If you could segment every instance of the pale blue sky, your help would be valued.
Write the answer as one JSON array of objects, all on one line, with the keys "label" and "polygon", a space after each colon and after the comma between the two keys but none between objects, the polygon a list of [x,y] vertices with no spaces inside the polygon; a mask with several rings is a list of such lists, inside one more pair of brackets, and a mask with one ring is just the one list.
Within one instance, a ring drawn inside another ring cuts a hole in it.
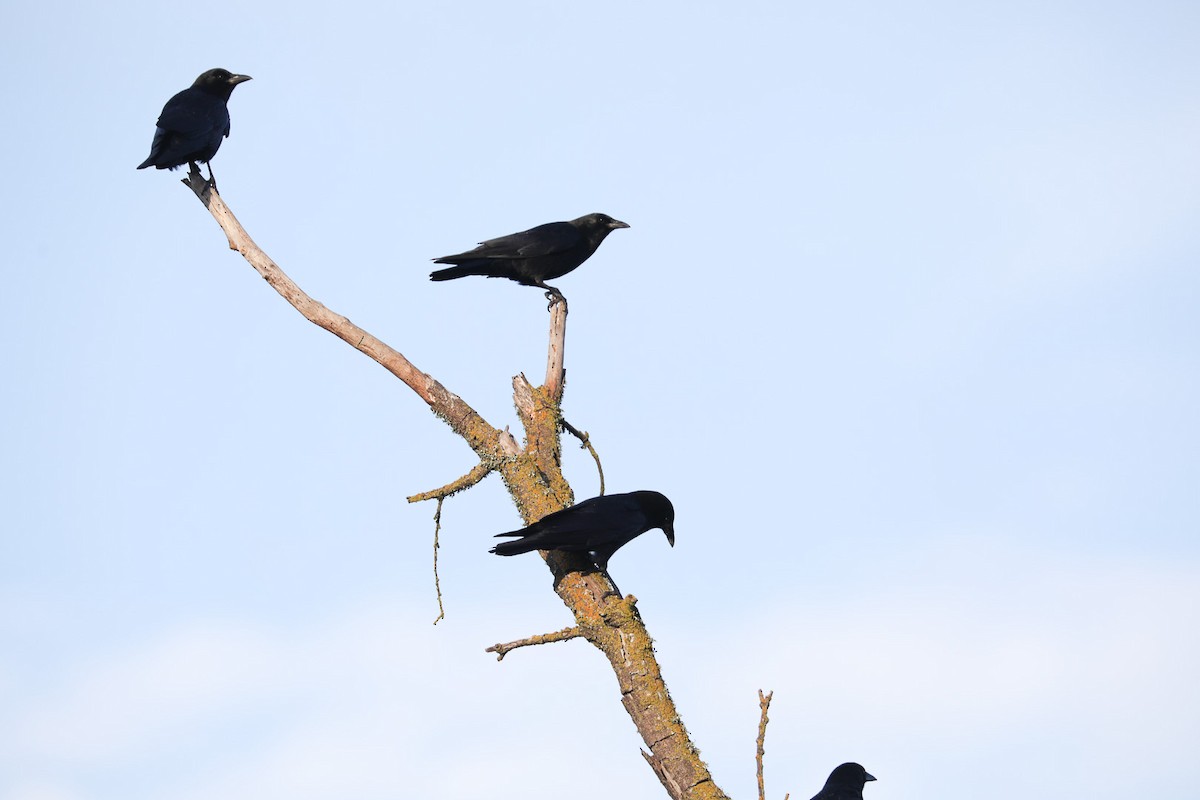
[{"label": "pale blue sky", "polygon": [[[2,12],[4,261],[9,310],[3,317],[0,581],[0,800],[162,800],[662,797],[604,660],[580,641],[515,653],[498,665],[483,647],[570,624],[539,559],[489,556],[490,536],[518,525],[497,478],[446,504],[440,565],[448,617],[438,628],[430,567],[433,507],[403,500],[467,472],[473,456],[413,394],[370,361],[301,319],[235,254],[175,173],[140,171],[162,102],[214,65],[253,75],[231,98],[232,132],[214,163],[224,197],[256,239],[311,295],[397,347],[499,426],[513,425],[510,376],[543,373],[547,316],[540,292],[498,281],[428,282],[429,258],[543,222],[603,211],[631,223],[559,286],[570,299],[565,416],[599,446],[610,491],[657,488],[676,502],[678,547],[644,536],[613,559],[612,574],[639,599],[672,691],[719,784],[734,797],[752,798],[758,687],[776,691],[767,743],[769,796],[810,797],[836,763],[857,759],[876,775],[867,799],[1191,796],[1200,782],[1200,498],[1200,148],[1200,8],[1193,3],[451,3],[378,7],[356,4],[250,3],[201,15],[174,4],[7,4]],[[597,492],[591,459],[567,442],[566,471],[580,499]],[[585,726],[559,728],[564,707],[579,707]]]}]

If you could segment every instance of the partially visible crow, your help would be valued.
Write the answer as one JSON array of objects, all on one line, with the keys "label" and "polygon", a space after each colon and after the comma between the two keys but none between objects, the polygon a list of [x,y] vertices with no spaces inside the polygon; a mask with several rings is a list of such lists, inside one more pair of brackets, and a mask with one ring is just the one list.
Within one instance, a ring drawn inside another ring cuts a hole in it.
[{"label": "partially visible crow", "polygon": [[545,290],[548,299],[559,298],[566,302],[560,291],[544,282],[562,276],[575,269],[590,257],[613,230],[630,226],[603,213],[592,213],[570,221],[544,224],[526,231],[484,241],[476,249],[435,259],[433,263],[457,265],[432,272],[430,278],[434,281],[445,281],[473,275],[514,280],[522,285],[537,286]]},{"label": "partially visible crow", "polygon": [[840,765],[833,770],[822,789],[812,800],[863,800],[862,792],[866,782],[875,781],[875,777],[871,775],[858,763],[849,762]]},{"label": "partially visible crow", "polygon": [[[250,80],[250,76],[231,73],[226,69],[215,68],[202,73],[190,87],[174,95],[165,105],[158,119],[150,154],[137,168],[141,169],[152,166],[158,169],[174,169],[186,163],[194,167],[197,162],[208,162],[215,156],[224,138],[230,133],[230,118],[226,104],[237,84]],[[213,175],[209,164],[210,181]]]},{"label": "partially visible crow", "polygon": [[550,514],[522,530],[498,534],[497,537],[522,537],[496,545],[490,552],[504,557],[544,549],[588,554],[597,568],[607,574],[608,561],[617,550],[644,532],[656,528],[660,528],[673,548],[674,544],[674,509],[668,498],[658,492],[642,490],[624,494],[603,495],[585,500],[575,505]]}]

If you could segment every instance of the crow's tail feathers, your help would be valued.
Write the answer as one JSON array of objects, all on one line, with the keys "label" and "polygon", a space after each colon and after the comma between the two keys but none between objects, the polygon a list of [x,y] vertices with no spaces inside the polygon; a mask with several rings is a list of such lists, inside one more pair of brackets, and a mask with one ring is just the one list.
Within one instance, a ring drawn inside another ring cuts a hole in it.
[{"label": "crow's tail feathers", "polygon": [[527,539],[519,539],[501,543],[492,548],[489,552],[497,555],[506,556],[516,555],[534,551],[539,549],[538,544]]},{"label": "crow's tail feathers", "polygon": [[459,266],[434,271],[430,275],[431,281],[445,281],[473,275],[483,274],[469,267]]}]

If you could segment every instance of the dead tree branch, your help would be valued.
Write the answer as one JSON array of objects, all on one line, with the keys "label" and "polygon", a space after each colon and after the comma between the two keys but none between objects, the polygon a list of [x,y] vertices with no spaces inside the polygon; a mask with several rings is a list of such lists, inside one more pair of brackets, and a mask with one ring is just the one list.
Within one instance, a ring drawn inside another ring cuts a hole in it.
[{"label": "dead tree branch", "polygon": [[438,558],[441,514],[444,497],[438,497],[436,510],[434,518],[435,524],[435,529],[433,547],[433,573],[439,610],[439,615],[432,623],[436,625],[445,618],[438,568]]},{"label": "dead tree branch", "polygon": [[761,713],[758,731],[756,757],[758,794],[760,800],[765,800],[765,792],[763,772],[763,765],[765,734],[768,721],[768,709],[774,692],[769,692],[765,696],[760,688],[758,692]]},{"label": "dead tree branch", "polygon": [[[535,388],[521,374],[514,378],[514,399],[524,430],[524,448],[518,448],[508,432],[489,425],[474,409],[396,351],[361,328],[309,297],[256,245],[212,186],[195,171],[183,182],[193,190],[227,236],[231,248],[238,251],[270,286],[307,319],[370,357],[406,384],[475,451],[482,463],[468,477],[484,466],[499,473],[527,525],[572,503],[572,491],[561,472],[560,408],[564,382],[565,306],[552,303],[550,343],[546,383]],[[716,786],[684,727],[662,677],[650,637],[632,598],[618,598],[604,573],[593,572],[585,555],[549,551],[544,556],[555,579],[554,590],[574,615],[580,634],[605,654],[616,676],[624,705],[650,752],[645,756],[673,800],[726,800],[726,795]]]},{"label": "dead tree branch", "polygon": [[343,316],[336,314],[304,293],[251,238],[214,188],[195,171],[184,181],[200,198],[227,236],[231,249],[237,250],[268,284],[309,321],[328,331],[378,363],[406,384],[482,457],[497,457],[500,432],[486,423],[475,410],[429,375],[419,370],[402,354],[381,341]]},{"label": "dead tree branch", "polygon": [[408,503],[414,503],[432,499],[442,500],[479,483],[484,478],[493,471],[493,467],[480,463],[470,470],[467,474],[440,488],[416,494],[406,498]]},{"label": "dead tree branch", "polygon": [[528,637],[524,639],[502,644],[498,643],[489,647],[484,652],[497,653],[497,661],[501,661],[508,652],[522,647],[539,645],[582,637],[582,633],[578,627],[568,627],[556,632]]},{"label": "dead tree branch", "polygon": [[590,441],[590,435],[586,432],[581,432],[573,426],[564,418],[560,418],[560,422],[563,428],[581,441],[581,448],[587,449],[592,456],[597,466],[599,477],[599,495],[605,495],[605,485],[603,469],[597,452]]},{"label": "dead tree branch", "polygon": [[555,296],[550,305],[551,318],[546,376],[543,387],[548,395],[557,405],[561,400],[565,379],[564,359],[567,306],[565,299],[560,296]]}]

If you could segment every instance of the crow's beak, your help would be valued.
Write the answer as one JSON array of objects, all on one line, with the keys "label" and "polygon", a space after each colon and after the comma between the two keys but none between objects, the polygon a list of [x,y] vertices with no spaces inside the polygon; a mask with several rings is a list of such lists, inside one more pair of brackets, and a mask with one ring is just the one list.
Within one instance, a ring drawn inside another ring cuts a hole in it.
[{"label": "crow's beak", "polygon": [[630,227],[627,223],[614,219],[609,223],[610,230],[611,229],[629,228]]},{"label": "crow's beak", "polygon": [[252,80],[251,76],[238,74],[234,74],[226,81],[231,85],[236,86],[236,85],[246,81]]},{"label": "crow's beak", "polygon": [[876,781],[877,779],[872,775],[868,773],[865,773],[865,780],[868,781]]},{"label": "crow's beak", "polygon": [[675,536],[673,526],[671,526],[664,529],[664,532],[669,543],[672,548],[675,544]]}]

